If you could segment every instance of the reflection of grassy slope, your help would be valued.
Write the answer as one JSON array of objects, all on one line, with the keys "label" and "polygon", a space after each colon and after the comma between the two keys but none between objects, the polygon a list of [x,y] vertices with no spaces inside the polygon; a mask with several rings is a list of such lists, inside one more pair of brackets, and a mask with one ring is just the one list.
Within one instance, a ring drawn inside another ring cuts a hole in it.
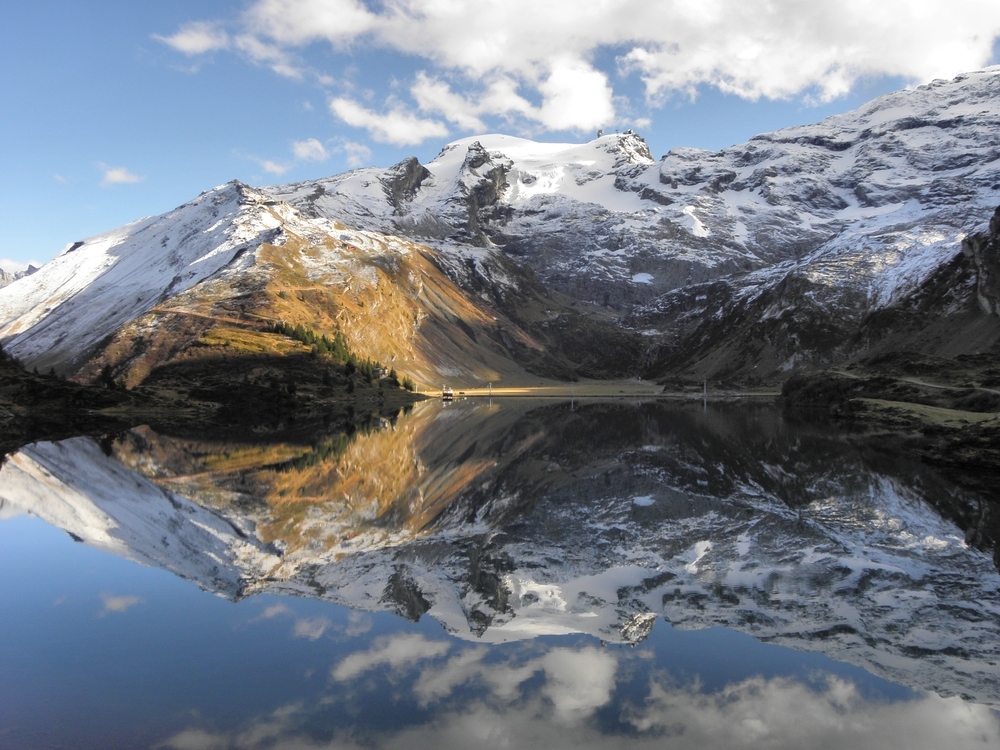
[{"label": "reflection of grassy slope", "polygon": [[[298,568],[374,547],[403,544],[424,535],[455,529],[464,538],[488,529],[503,530],[513,538],[541,533],[559,539],[566,520],[609,529],[596,535],[609,544],[622,544],[612,521],[625,505],[654,526],[704,512],[706,498],[737,498],[750,489],[797,507],[838,494],[864,496],[875,477],[884,476],[905,486],[919,486],[929,502],[968,533],[969,543],[991,548],[1000,532],[1000,516],[990,503],[970,503],[970,493],[959,492],[935,469],[920,466],[900,453],[875,452],[823,424],[792,424],[771,406],[741,405],[704,410],[701,405],[635,404],[608,402],[579,405],[525,400],[504,401],[498,408],[474,400],[441,407],[438,401],[416,404],[410,413],[370,431],[360,429],[349,439],[331,434],[311,444],[222,444],[148,436],[154,448],[136,452],[129,464],[172,490],[256,522],[259,536],[285,550],[285,565],[273,574],[280,579],[295,575]],[[658,493],[665,499],[654,508],[632,508],[631,497]],[[534,526],[552,522],[543,532]]]},{"label": "reflection of grassy slope", "polygon": [[382,429],[357,436],[341,454],[301,470],[276,473],[272,478],[268,495],[273,520],[261,531],[268,541],[279,539],[292,550],[310,547],[332,548],[360,534],[368,534],[374,539],[386,537],[414,537],[432,528],[436,520],[466,488],[493,465],[493,461],[483,457],[442,456],[435,451],[435,443],[442,431],[433,408],[421,410]]},{"label": "reflection of grassy slope", "polygon": [[417,404],[413,412],[392,422],[384,420],[375,429],[357,431],[349,440],[335,434],[312,445],[218,442],[162,437],[147,429],[134,430],[115,448],[119,457],[133,468],[175,491],[214,508],[235,504],[258,519],[260,537],[267,542],[281,542],[290,560],[331,551],[361,535],[371,544],[418,536],[437,527],[442,517],[454,510],[454,504],[499,464],[509,462],[534,440],[533,432],[510,441],[507,432],[528,407],[522,402],[482,420],[486,405],[465,412],[443,411],[434,403]]}]

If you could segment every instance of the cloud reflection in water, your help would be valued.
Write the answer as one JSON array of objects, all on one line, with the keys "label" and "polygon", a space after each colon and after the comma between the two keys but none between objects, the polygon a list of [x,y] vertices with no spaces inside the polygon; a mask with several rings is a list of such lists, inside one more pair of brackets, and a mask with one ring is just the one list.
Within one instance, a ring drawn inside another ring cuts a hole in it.
[{"label": "cloud reflection in water", "polygon": [[[928,693],[908,701],[868,700],[849,679],[817,674],[810,683],[784,676],[747,678],[708,693],[697,680],[681,685],[657,665],[652,651],[634,650],[552,646],[526,658],[523,650],[512,652],[506,662],[495,662],[486,646],[463,647],[413,633],[378,639],[369,650],[350,655],[331,668],[333,694],[313,707],[287,705],[234,733],[212,733],[194,727],[181,731],[158,746],[175,750],[331,748],[479,748],[745,748],[986,748],[1000,745],[1000,722],[989,708]],[[335,693],[340,687],[351,689],[354,699],[366,702],[415,702],[426,710],[426,720],[358,736],[357,731],[325,737],[315,731],[325,713],[342,705]],[[619,688],[627,674],[639,680],[641,695]]]}]

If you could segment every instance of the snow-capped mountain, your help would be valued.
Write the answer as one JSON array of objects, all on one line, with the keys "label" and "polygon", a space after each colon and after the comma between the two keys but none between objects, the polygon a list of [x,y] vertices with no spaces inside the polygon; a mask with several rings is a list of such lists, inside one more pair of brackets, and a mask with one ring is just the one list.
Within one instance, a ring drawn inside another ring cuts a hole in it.
[{"label": "snow-capped mountain", "polygon": [[[238,597],[267,592],[322,598],[366,610],[391,610],[414,619],[427,614],[459,636],[491,642],[578,631],[617,642],[639,642],[659,616],[681,629],[724,625],[770,641],[852,662],[897,682],[1000,706],[1000,574],[975,537],[996,522],[980,502],[918,464],[869,457],[827,431],[795,428],[769,408],[716,411],[657,405],[536,406],[523,402],[490,409],[485,403],[425,404],[381,431],[361,435],[338,456],[298,454],[289,446],[208,445],[135,431],[105,452],[90,438],[26,447],[0,470],[0,508],[39,515],[87,544],[172,571],[221,596]],[[253,449],[277,461],[247,470]]]},{"label": "snow-capped mountain", "polygon": [[39,271],[0,291],[0,334],[7,350],[34,366],[72,372],[79,368],[99,343],[158,304],[212,277],[233,262],[242,252],[274,237],[280,222],[260,194],[234,182],[212,190],[162,216],[143,219],[89,239],[73,243]]},{"label": "snow-capped mountain", "polygon": [[901,290],[919,283],[947,255],[954,254],[963,235],[987,221],[1000,198],[1000,67],[880,97],[858,110],[811,125],[780,130],[718,152],[678,147],[656,162],[641,138],[633,133],[607,135],[582,145],[537,143],[501,135],[476,136],[451,143],[425,167],[410,159],[388,170],[364,169],[322,180],[266,189],[309,213],[412,237],[439,247],[497,246],[531,266],[545,283],[583,298],[642,301],[677,287],[789,261],[822,257],[861,272],[873,304],[887,305]]},{"label": "snow-capped mountain", "polygon": [[[363,169],[319,180],[256,190],[234,182],[206,193],[176,210],[73,245],[36,273],[0,290],[0,340],[26,363],[70,373],[109,359],[135,382],[151,367],[184,348],[153,333],[168,306],[210,316],[275,314],[277,307],[246,309],[246,295],[276,288],[272,246],[301,277],[285,290],[379,288],[378,298],[328,301],[300,315],[315,328],[350,327],[364,353],[417,371],[430,383],[457,372],[483,380],[529,367],[566,377],[585,359],[579,341],[601,341],[588,351],[612,352],[618,373],[777,376],[802,364],[831,364],[872,346],[916,347],[951,355],[988,347],[1000,337],[1000,326],[975,298],[992,260],[962,254],[962,239],[983,230],[1000,201],[1000,66],[877,98],[860,109],[810,125],[780,130],[718,152],[676,148],[657,161],[635,133],[606,135],[584,144],[539,143],[498,134],[454,141],[426,166],[411,158],[388,169]],[[394,311],[392,329],[364,342],[375,318],[361,314],[362,302],[388,302],[397,284],[412,303]],[[416,280],[446,274],[447,301],[428,313]],[[423,318],[451,321],[446,334],[423,336]],[[396,275],[400,251],[428,262]],[[447,339],[453,351],[439,363],[427,358]],[[367,261],[347,262],[351,248],[370,248]],[[593,375],[610,374],[606,361],[590,367]],[[976,336],[955,335],[975,323]],[[140,356],[150,361],[136,370],[131,363]]]},{"label": "snow-capped mountain", "polygon": [[[206,349],[207,340],[231,338],[260,330],[267,322],[282,319],[327,332],[342,331],[355,352],[400,368],[421,382],[436,383],[447,376],[497,380],[523,374],[510,350],[532,353],[541,346],[495,307],[474,298],[444,275],[434,251],[402,238],[348,228],[334,220],[304,217],[295,209],[237,181],[213,189],[173,211],[72,245],[37,273],[0,290],[0,330],[5,350],[31,366],[94,379],[107,364],[130,385],[138,384],[156,365]],[[493,263],[492,282],[514,286],[501,263]]]},{"label": "snow-capped mountain", "polygon": [[[631,311],[630,327],[645,334],[653,348],[651,372],[684,369],[703,375],[733,373],[768,375],[802,364],[830,364],[885,338],[886,316],[923,304],[914,317],[925,319],[966,313],[981,266],[962,259],[962,239],[985,228],[1000,200],[1000,66],[881,97],[857,110],[810,125],[780,130],[718,152],[679,148],[654,161],[641,138],[631,133],[604,136],[586,144],[540,144],[500,135],[469,138],[449,145],[425,167],[410,159],[388,170],[360,170],[324,180],[268,189],[309,213],[404,234],[459,255],[482,254],[474,248],[494,248],[532,268],[547,286],[588,301],[610,304]],[[898,344],[956,354],[954,326],[929,337],[911,336]],[[988,346],[1000,333],[995,325],[966,341],[972,347]],[[929,293],[938,307],[929,310],[924,288],[937,277],[939,288]],[[739,325],[767,321],[755,331]]]}]

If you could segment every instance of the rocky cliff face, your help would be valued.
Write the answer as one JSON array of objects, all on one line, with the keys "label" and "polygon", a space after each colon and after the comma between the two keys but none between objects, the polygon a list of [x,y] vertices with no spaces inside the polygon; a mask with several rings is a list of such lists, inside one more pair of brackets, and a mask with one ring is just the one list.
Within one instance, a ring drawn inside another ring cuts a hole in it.
[{"label": "rocky cliff face", "polygon": [[25,276],[29,276],[38,270],[34,265],[30,265],[23,271],[9,272],[1,268],[0,269],[0,287],[4,287]]},{"label": "rocky cliff face", "polygon": [[990,221],[987,232],[970,235],[963,240],[962,249],[965,254],[974,264],[976,283],[976,297],[980,307],[985,314],[1000,315],[1000,207],[998,207]]}]

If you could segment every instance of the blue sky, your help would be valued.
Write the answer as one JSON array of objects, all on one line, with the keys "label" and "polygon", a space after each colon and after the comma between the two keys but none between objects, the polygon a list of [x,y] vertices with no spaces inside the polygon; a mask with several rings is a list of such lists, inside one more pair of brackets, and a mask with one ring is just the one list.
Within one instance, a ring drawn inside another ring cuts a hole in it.
[{"label": "blue sky", "polygon": [[695,2],[482,0],[472,3],[425,0],[242,0],[143,2],[124,0],[13,0],[0,27],[0,91],[4,115],[0,120],[0,219],[4,228],[0,268],[47,260],[68,243],[178,205],[205,190],[236,177],[255,186],[302,180],[369,165],[387,166],[410,154],[426,162],[448,141],[479,132],[505,132],[548,141],[584,141],[601,125],[608,132],[631,127],[644,136],[656,157],[679,145],[719,149],[761,132],[820,119],[894,89],[1000,62],[1000,4],[992,0],[837,2],[702,0]]}]

